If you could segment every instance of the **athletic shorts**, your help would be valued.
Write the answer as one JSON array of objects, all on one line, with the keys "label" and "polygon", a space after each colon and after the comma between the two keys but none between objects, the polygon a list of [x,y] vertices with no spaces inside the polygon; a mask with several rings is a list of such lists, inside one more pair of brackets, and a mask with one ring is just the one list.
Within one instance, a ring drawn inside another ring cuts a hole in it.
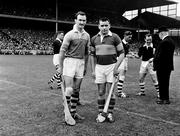
[{"label": "athletic shorts", "polygon": [[118,69],[118,71],[122,70],[126,70],[127,72],[128,68],[128,59],[129,58],[125,57],[120,65]]},{"label": "athletic shorts", "polygon": [[58,54],[54,54],[53,57],[53,62],[54,66],[55,66],[59,65],[60,55]]},{"label": "athletic shorts", "polygon": [[74,78],[83,78],[84,74],[84,69],[85,63],[84,59],[68,58],[70,57],[64,59],[63,68],[63,75],[66,76]]},{"label": "athletic shorts", "polygon": [[139,73],[148,73],[149,72],[151,74],[156,74],[156,73],[153,69],[153,63],[149,63],[148,61],[142,61],[140,66],[140,70]]},{"label": "athletic shorts", "polygon": [[99,84],[108,82],[111,83],[113,82],[113,71],[115,66],[115,62],[114,64],[106,65],[102,65],[96,64],[95,69],[95,74],[96,80],[95,78],[95,83]]}]

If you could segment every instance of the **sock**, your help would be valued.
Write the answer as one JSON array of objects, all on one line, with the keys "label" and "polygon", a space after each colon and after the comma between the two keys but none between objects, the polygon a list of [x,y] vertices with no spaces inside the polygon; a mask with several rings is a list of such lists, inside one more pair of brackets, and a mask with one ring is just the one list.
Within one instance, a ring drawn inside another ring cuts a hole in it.
[{"label": "sock", "polygon": [[58,72],[58,76],[56,77],[58,88],[61,88],[62,78],[61,80],[61,76]]},{"label": "sock", "polygon": [[118,93],[122,93],[123,83],[125,81],[119,80],[117,84],[117,87],[118,91],[117,89]]},{"label": "sock", "polygon": [[158,94],[159,92],[159,87],[158,83],[155,83],[154,85],[157,92]]},{"label": "sock", "polygon": [[77,92],[73,92],[73,95],[72,93],[71,98],[70,103],[71,101],[70,105],[71,109],[70,111],[72,114],[76,113],[76,110],[78,98],[78,93]]},{"label": "sock", "polygon": [[143,94],[145,91],[145,82],[141,83],[139,83],[140,89],[140,90]]},{"label": "sock", "polygon": [[70,104],[70,99],[71,97],[70,96],[66,96],[67,104]]},{"label": "sock", "polygon": [[54,74],[52,78],[51,77],[50,81],[52,84],[56,78],[57,79],[59,75],[59,73],[55,73],[57,74]]},{"label": "sock", "polygon": [[104,108],[105,103],[105,99],[104,98],[102,99],[99,98],[97,102],[98,104],[98,109],[99,113],[102,113]]},{"label": "sock", "polygon": [[108,110],[109,113],[113,113],[113,112],[115,105],[115,98],[111,98],[110,101],[109,106],[109,110],[108,108],[109,112]]},{"label": "sock", "polygon": [[125,79],[125,76],[119,76],[119,79],[117,85],[117,91],[118,93],[122,93],[123,84]]}]

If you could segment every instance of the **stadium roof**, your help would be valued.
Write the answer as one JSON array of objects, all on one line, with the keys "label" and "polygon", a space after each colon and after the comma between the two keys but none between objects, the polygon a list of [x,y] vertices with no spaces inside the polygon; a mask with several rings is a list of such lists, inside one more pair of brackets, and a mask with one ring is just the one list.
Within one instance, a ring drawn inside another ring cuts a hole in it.
[{"label": "stadium roof", "polygon": [[176,2],[168,0],[89,0],[73,0],[75,1],[69,0],[61,0],[57,1],[61,4],[65,4],[72,5],[75,7],[86,7],[90,9],[103,10],[113,12],[113,11],[118,12],[121,14],[123,14],[125,11],[137,9],[141,9],[151,7],[161,6],[164,5],[175,4]]},{"label": "stadium roof", "polygon": [[141,28],[147,29],[158,28],[162,26],[167,26],[169,28],[180,28],[180,20],[178,20],[174,18],[169,17],[157,14],[149,12],[145,11],[147,12],[142,13],[138,16],[134,18],[131,21],[130,19],[130,24],[133,26],[137,26]]},{"label": "stadium roof", "polygon": [[70,8],[76,8],[77,10],[82,9],[98,10],[102,11],[117,12],[122,15],[125,11],[144,8],[160,6],[165,5],[173,4],[178,3],[171,0],[38,0],[38,3],[37,0],[28,0],[30,1],[24,0],[1,0],[0,3],[7,3],[10,5],[18,4],[31,6],[35,7],[36,6],[43,7],[47,7],[47,6],[51,7],[53,6],[55,10],[55,3],[57,2],[59,5],[59,9],[64,5],[69,7]]}]

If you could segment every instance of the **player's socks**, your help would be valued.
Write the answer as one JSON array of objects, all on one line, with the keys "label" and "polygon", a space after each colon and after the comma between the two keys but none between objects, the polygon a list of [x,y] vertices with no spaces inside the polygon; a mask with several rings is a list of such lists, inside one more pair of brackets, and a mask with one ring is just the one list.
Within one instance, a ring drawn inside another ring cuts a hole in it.
[{"label": "player's socks", "polygon": [[102,113],[104,108],[105,103],[105,99],[104,98],[102,99],[99,98],[97,102],[98,104],[98,109],[99,113]]},{"label": "player's socks", "polygon": [[145,82],[141,83],[139,83],[140,88],[140,92],[136,95],[145,95]]},{"label": "player's socks", "polygon": [[154,84],[157,94],[158,99],[160,97],[159,94],[159,87],[158,83],[156,83]]},{"label": "player's socks", "polygon": [[124,81],[123,80],[119,80],[117,84],[117,92],[118,94],[122,93],[122,90]]},{"label": "player's socks", "polygon": [[55,79],[58,79],[59,73],[55,73],[57,74],[54,74],[52,78],[50,80],[51,83],[53,83]]},{"label": "player's socks", "polygon": [[115,104],[115,98],[111,98],[110,101],[108,109],[108,112],[111,113],[113,112]]},{"label": "player's socks", "polygon": [[57,79],[56,77],[58,88],[59,90],[61,87],[62,80],[60,75],[59,73]]},{"label": "player's socks", "polygon": [[73,92],[73,94],[71,96],[70,103],[71,101],[70,105],[71,109],[70,110],[71,113],[76,113],[76,110],[78,98],[78,93],[77,92]]},{"label": "player's socks", "polygon": [[70,99],[71,97],[70,96],[66,96],[67,103],[70,104]]}]

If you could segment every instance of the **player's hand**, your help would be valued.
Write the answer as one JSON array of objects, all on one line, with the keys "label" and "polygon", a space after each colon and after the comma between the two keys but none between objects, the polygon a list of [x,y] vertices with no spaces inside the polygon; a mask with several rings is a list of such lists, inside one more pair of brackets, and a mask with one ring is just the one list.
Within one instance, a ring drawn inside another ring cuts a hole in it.
[{"label": "player's hand", "polygon": [[114,77],[118,77],[119,73],[120,72],[116,69],[114,69],[113,74]]}]

